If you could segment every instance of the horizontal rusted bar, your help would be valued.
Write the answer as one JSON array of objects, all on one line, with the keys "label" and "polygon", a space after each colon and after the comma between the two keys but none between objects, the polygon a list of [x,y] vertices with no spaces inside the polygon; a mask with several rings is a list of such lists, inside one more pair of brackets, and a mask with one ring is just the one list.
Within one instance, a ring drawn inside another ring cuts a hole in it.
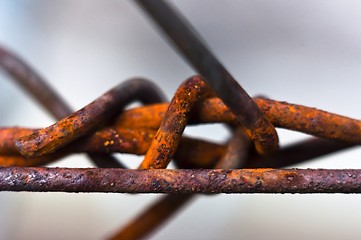
[{"label": "horizontal rusted bar", "polygon": [[[143,155],[147,150],[155,134],[155,130],[145,129],[138,130],[136,129],[117,129],[110,127],[105,127],[92,134],[79,139],[68,145],[56,152],[75,153],[85,152],[108,153],[112,152],[127,153],[131,153],[139,155]],[[0,155],[14,155],[19,154],[16,147],[14,140],[24,135],[28,135],[37,132],[39,129],[31,129],[14,127],[16,128],[0,128]]]},{"label": "horizontal rusted bar", "polygon": [[[356,144],[361,144],[361,121],[354,119],[320,110],[314,108],[267,99],[255,98],[255,101],[258,106],[272,122],[275,126],[287,129],[301,132],[329,139],[333,139]],[[120,127],[129,128],[157,128],[164,116],[167,106],[166,104],[156,104],[145,107],[141,107],[128,110],[121,114],[117,119],[115,124]],[[232,113],[222,102],[219,98],[210,98],[203,101],[196,107],[191,116],[190,124],[205,123],[220,123],[218,122],[236,123],[236,118]]]},{"label": "horizontal rusted bar", "polygon": [[[130,153],[140,155],[144,155],[147,151],[155,134],[155,130],[145,129],[138,130],[136,129],[118,129],[107,127],[96,132],[90,136],[86,136],[77,140],[54,153],[39,157],[27,158],[20,156],[14,143],[14,139],[24,134],[29,134],[36,130],[21,128],[0,128],[0,166],[6,167],[9,166],[38,166],[43,164],[47,164],[67,155],[73,153],[87,152],[88,153],[99,154],[115,152],[124,153]],[[200,164],[204,164],[214,161],[222,156],[226,148],[222,145],[198,139],[188,138],[190,137],[182,137],[177,151],[175,152],[174,159],[180,162],[186,162],[187,157],[192,156],[198,159]],[[107,165],[109,160],[103,157],[100,161]]]},{"label": "horizontal rusted bar", "polygon": [[12,167],[8,168],[0,168],[0,191],[60,192],[97,192],[132,193],[252,193],[361,193],[361,170],[344,169],[340,170],[316,169],[286,169],[282,170],[272,169],[203,170],[170,170],[166,169],[148,170],[137,170],[102,168],[31,168]]},{"label": "horizontal rusted bar", "polygon": [[[274,122],[276,126],[282,127],[326,138],[340,140],[351,143],[357,144],[361,143],[361,122],[357,120],[329,113],[316,109],[303,106],[263,99],[255,99],[256,103],[263,109],[269,118]],[[164,115],[167,104],[157,104],[146,107],[142,107],[126,111],[120,116],[116,122],[117,128],[125,127],[126,128],[157,128]],[[193,123],[198,122],[206,123],[217,122],[229,122],[234,123],[234,116],[218,98],[204,100],[197,108],[192,117]],[[152,110],[152,114],[146,115]]]}]

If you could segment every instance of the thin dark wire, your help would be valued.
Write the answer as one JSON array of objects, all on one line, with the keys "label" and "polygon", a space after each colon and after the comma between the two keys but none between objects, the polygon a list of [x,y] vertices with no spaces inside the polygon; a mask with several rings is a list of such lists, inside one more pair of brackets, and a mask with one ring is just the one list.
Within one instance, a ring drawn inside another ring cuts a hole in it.
[{"label": "thin dark wire", "polygon": [[196,71],[202,75],[208,83],[222,100],[231,110],[240,122],[246,129],[251,138],[254,142],[258,151],[263,154],[272,152],[278,148],[278,137],[275,129],[268,119],[261,112],[251,98],[217,59],[205,45],[196,34],[194,30],[184,17],[183,17],[163,1],[159,0],[137,0],[136,2],[148,13],[175,45],[179,51]]}]

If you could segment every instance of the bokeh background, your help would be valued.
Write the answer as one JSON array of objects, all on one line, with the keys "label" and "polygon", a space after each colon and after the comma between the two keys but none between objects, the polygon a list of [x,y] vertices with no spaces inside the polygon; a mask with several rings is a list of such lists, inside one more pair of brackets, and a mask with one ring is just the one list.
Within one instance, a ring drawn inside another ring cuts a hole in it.
[{"label": "bokeh background", "polygon": [[[250,95],[262,94],[274,99],[303,104],[355,118],[360,118],[361,60],[361,1],[313,0],[295,1],[267,0],[247,1],[184,0],[171,1],[192,23],[214,52]],[[28,62],[76,109],[81,108],[120,82],[135,76],[143,76],[156,82],[171,97],[183,80],[195,73],[176,53],[154,27],[152,23],[132,1],[68,0],[1,0],[0,5],[0,44],[9,47]],[[361,195],[266,195],[232,195],[200,196],[149,239],[357,239],[361,234],[359,223]],[[0,197],[0,239],[105,239],[157,199],[157,195],[37,193],[15,193],[1,192]],[[0,71],[0,126],[45,127],[55,121],[8,78],[4,73]],[[361,152],[359,148],[345,151],[295,166],[305,168],[361,168]],[[186,133],[223,142],[229,134],[221,125],[186,128]],[[91,163],[81,155],[74,155],[50,166],[93,167]],[[302,134],[279,129],[282,146],[307,138]],[[134,167],[141,161],[141,157],[118,154],[129,166]]]}]

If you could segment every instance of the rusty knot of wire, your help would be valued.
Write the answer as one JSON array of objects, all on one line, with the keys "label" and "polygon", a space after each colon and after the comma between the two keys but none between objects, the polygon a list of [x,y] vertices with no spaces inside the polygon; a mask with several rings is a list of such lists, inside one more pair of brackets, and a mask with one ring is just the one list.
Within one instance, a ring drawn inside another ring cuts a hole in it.
[{"label": "rusty knot of wire", "polygon": [[[52,125],[42,129],[36,129],[20,127],[0,127],[0,191],[42,191],[87,192],[150,193],[173,193],[167,195],[112,237],[112,239],[134,239],[146,236],[192,198],[195,193],[361,193],[361,170],[291,169],[277,169],[360,144],[361,128],[361,121],[308,107],[264,98],[250,98],[241,87],[237,91],[242,97],[241,102],[245,103],[238,106],[239,101],[234,101],[226,96],[227,104],[207,82],[205,78],[196,75],[183,82],[169,103],[157,85],[147,79],[135,78],[123,82],[78,111],[74,112],[41,77],[24,62],[8,50],[0,46],[0,66],[58,120]],[[186,125],[207,124],[222,123],[230,130],[231,134],[228,140],[222,144],[185,136],[183,133]],[[86,153],[98,168],[51,168],[41,167],[74,153]],[[279,148],[276,127],[307,133],[316,137],[287,147]],[[138,169],[127,169],[111,153],[126,153],[145,156]],[[126,105],[138,100],[144,105],[126,110]],[[166,169],[170,161],[174,161],[178,169]],[[234,111],[229,106],[236,107],[238,111]]]},{"label": "rusty knot of wire", "polygon": [[[59,120],[51,126],[41,129],[14,127],[0,129],[0,163],[4,168],[0,169],[0,190],[23,191],[66,191],[142,193],[146,192],[167,193],[196,193],[305,192],[360,192],[359,182],[361,175],[358,170],[341,171],[329,170],[278,170],[274,169],[258,170],[267,167],[282,167],[345,148],[360,143],[360,121],[308,107],[264,98],[251,98],[256,110],[261,122],[243,124],[200,76],[193,76],[183,82],[176,92],[172,100],[168,103],[160,89],[152,82],[142,78],[132,79],[120,84],[83,108],[73,113],[47,84],[21,60],[2,47],[0,53],[0,63],[6,71],[41,102]],[[221,144],[184,136],[183,131],[187,125],[221,123],[225,124],[232,133],[230,138],[225,144]],[[15,167],[35,167],[48,164],[69,154],[85,152],[101,170],[72,169],[22,168]],[[320,137],[278,150],[278,138],[273,126],[301,132]],[[125,170],[121,162],[110,155],[112,153],[127,153],[146,156],[137,170]],[[145,105],[125,110],[127,104],[138,100]],[[159,171],[155,169],[166,169],[172,159],[180,170],[166,170]],[[181,169],[222,169],[220,170],[196,170],[190,171]],[[108,168],[121,168],[116,170]]]},{"label": "rusty knot of wire", "polygon": [[[75,113],[39,74],[18,57],[4,47],[0,47],[0,67],[58,120],[53,125],[40,129],[17,127],[0,127],[0,191],[42,191],[87,192],[150,193],[169,193],[117,233],[111,239],[137,239],[147,235],[193,197],[197,193],[361,193],[361,170],[350,169],[338,170],[316,169],[279,169],[361,144],[361,121],[301,105],[287,103],[265,98],[251,98],[205,46],[185,20],[164,2],[136,0],[140,5],[160,27],[194,69],[200,74],[183,81],[169,103],[156,83],[140,78],[130,79],[118,85]],[[186,136],[182,133],[187,125],[223,123],[231,132],[229,139],[223,144]],[[74,153],[85,153],[98,168],[53,168],[41,167]],[[279,148],[276,127],[305,133],[315,137],[286,147]],[[126,153],[145,156],[138,169],[128,169],[111,153]],[[137,100],[144,105],[126,110],[127,105]],[[178,169],[166,169],[171,160]]]}]

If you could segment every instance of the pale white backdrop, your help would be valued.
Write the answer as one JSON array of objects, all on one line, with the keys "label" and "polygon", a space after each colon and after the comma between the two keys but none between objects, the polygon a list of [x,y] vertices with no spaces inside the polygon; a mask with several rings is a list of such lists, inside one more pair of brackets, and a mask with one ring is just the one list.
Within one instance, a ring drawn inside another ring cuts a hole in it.
[{"label": "pale white backdrop", "polygon": [[[247,1],[171,1],[188,18],[228,69],[251,95],[262,94],[274,99],[303,104],[355,118],[360,118],[361,60],[361,1],[314,0],[292,1],[271,0]],[[0,44],[7,46],[25,59],[44,76],[75,109],[79,109],[122,81],[135,76],[146,77],[157,82],[170,98],[183,80],[194,74],[193,70],[186,64],[158,33],[149,20],[132,1],[66,0],[47,1],[43,0],[1,0],[0,5]],[[236,195],[200,196],[149,239],[357,239],[361,232],[359,222],[361,195]],[[104,239],[158,198],[156,195],[34,193],[12,193],[2,192],[0,196],[0,239]],[[4,74],[0,71],[0,126],[44,127],[53,123],[53,119],[27,96]],[[304,168],[361,168],[361,152],[359,148],[354,149],[322,158],[297,166]],[[219,125],[187,129],[187,133],[220,141],[227,139],[227,132]],[[94,166],[85,158],[77,154],[51,166],[88,167]],[[279,129],[281,144],[285,145],[308,137],[302,134]],[[119,157],[133,167],[137,166],[141,158],[124,155]]]}]

